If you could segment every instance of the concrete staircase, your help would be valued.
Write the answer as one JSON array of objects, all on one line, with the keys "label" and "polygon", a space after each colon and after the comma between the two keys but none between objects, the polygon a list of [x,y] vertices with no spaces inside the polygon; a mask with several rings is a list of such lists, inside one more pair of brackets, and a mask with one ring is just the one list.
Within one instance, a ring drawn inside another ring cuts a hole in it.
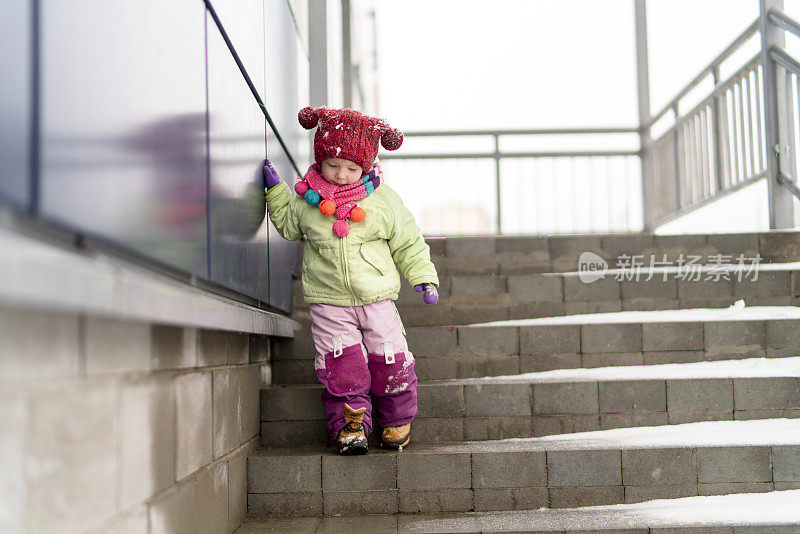
[{"label": "concrete staircase", "polygon": [[[737,532],[771,526],[800,533],[800,515],[762,517],[753,511],[746,521],[731,513],[717,519],[702,496],[719,495],[739,502],[720,505],[742,510],[742,501],[800,498],[800,445],[800,309],[800,248],[800,232],[772,232],[759,234],[673,236],[629,235],[429,239],[442,284],[440,304],[427,308],[407,286],[398,301],[419,377],[419,414],[413,425],[413,446],[400,453],[381,451],[374,445],[365,457],[339,457],[327,446],[319,387],[313,373],[313,346],[301,330],[294,342],[275,347],[272,356],[274,385],[261,390],[261,449],[248,458],[248,511],[251,518],[241,533],[282,531],[332,532],[362,528],[378,532],[574,531],[611,528],[646,532],[676,526],[700,532]],[[760,254],[757,280],[704,276],[689,281],[675,272],[657,273],[648,281],[614,276],[584,284],[576,274],[578,256],[588,250],[614,266],[621,255],[641,255],[646,266],[652,255],[675,266],[680,257],[699,256],[703,265],[743,263],[746,270]],[[682,523],[668,514],[636,512],[654,499],[696,499]],[[295,318],[308,327],[308,308],[296,300]],[[747,307],[728,308],[742,298]]]}]

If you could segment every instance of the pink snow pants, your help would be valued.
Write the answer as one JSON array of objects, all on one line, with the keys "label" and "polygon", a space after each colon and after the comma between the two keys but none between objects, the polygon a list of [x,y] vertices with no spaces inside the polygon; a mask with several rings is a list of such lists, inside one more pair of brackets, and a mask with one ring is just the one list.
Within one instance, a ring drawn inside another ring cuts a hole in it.
[{"label": "pink snow pants", "polygon": [[318,379],[325,388],[321,394],[326,413],[328,433],[333,441],[344,426],[344,403],[355,410],[366,407],[363,419],[367,436],[372,430],[372,408],[375,407],[377,425],[383,428],[402,425],[412,421],[417,412],[417,380],[414,370],[414,359],[408,348],[399,315],[392,300],[385,300],[359,306],[348,307],[325,304],[310,304],[311,328],[316,350],[315,368]]}]

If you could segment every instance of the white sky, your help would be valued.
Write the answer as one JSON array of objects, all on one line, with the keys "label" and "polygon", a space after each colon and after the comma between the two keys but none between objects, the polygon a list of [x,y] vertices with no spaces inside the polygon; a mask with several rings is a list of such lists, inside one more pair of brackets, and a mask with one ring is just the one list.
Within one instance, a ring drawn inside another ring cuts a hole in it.
[{"label": "white sky", "polygon": [[[513,129],[571,127],[634,126],[638,124],[633,0],[496,0],[490,3],[474,0],[406,0],[402,2],[377,1],[379,80],[379,113],[401,130]],[[606,173],[572,168],[558,170],[534,165],[531,160],[509,163],[507,191],[513,191],[503,207],[503,223],[506,233],[536,233],[638,230],[635,221],[641,219],[638,171],[612,169]],[[758,0],[647,0],[651,112],[656,113],[758,16]],[[441,217],[458,218],[461,233],[481,233],[494,225],[494,201],[484,193],[472,194],[484,176],[493,182],[493,165],[486,169],[462,169],[445,178],[442,169],[428,171],[437,164],[428,162],[423,165],[396,162],[387,180],[399,189],[405,188],[391,180],[395,173],[410,184],[400,193],[404,198],[438,176],[449,184],[429,192],[428,200],[413,199],[409,206],[423,226],[445,227]],[[741,193],[740,198],[706,210],[689,220],[676,221],[660,233],[679,233],[700,227],[718,231],[759,231],[768,228],[765,206],[765,187]],[[571,150],[592,149],[585,138],[561,137],[554,139],[519,139],[515,150],[536,149]],[[723,67],[723,77],[757,52],[760,44],[758,36]],[[405,151],[443,150],[441,141],[409,139]],[[800,19],[800,0],[785,0],[784,11]],[[450,192],[455,208],[447,207],[437,215],[434,204]],[[636,150],[636,137],[612,141],[616,147]],[[458,146],[476,150],[476,145],[460,137]],[[729,212],[745,213],[730,227]],[[466,191],[456,191],[452,183],[464,183]],[[790,37],[789,49],[798,52],[800,48]],[[613,199],[627,206],[627,213]]]}]

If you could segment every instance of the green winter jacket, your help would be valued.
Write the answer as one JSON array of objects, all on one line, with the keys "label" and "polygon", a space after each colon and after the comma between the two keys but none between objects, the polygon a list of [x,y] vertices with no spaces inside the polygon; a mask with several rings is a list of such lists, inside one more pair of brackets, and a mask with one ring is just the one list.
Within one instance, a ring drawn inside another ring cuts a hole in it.
[{"label": "green winter jacket", "polygon": [[358,306],[386,299],[396,300],[400,287],[399,269],[412,286],[424,283],[439,284],[435,267],[431,261],[429,248],[412,216],[396,193],[384,183],[366,197],[358,201],[358,205],[366,210],[367,218],[359,223],[348,220],[351,232],[343,238],[336,237],[331,230],[336,216],[324,216],[317,207],[307,204],[303,198],[293,193],[286,183],[282,182],[267,191],[267,205],[270,218],[281,236],[289,240],[298,240],[306,236],[302,266],[302,284],[305,301],[309,303],[322,303],[345,306]]}]

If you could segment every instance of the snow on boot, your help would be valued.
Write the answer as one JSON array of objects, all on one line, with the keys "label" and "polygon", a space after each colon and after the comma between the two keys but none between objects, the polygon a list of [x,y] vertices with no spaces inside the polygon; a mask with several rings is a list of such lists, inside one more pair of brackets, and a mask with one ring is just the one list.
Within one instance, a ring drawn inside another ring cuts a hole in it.
[{"label": "snow on boot", "polygon": [[337,445],[339,454],[346,455],[356,455],[365,454],[368,449],[368,444],[363,423],[363,416],[366,411],[366,406],[354,411],[349,405],[344,403],[344,411],[345,427],[340,431],[337,437]]},{"label": "snow on boot", "polygon": [[410,432],[411,422],[404,425],[393,427],[388,427],[383,429],[381,437],[381,447],[383,448],[395,450],[401,450],[410,443]]}]

